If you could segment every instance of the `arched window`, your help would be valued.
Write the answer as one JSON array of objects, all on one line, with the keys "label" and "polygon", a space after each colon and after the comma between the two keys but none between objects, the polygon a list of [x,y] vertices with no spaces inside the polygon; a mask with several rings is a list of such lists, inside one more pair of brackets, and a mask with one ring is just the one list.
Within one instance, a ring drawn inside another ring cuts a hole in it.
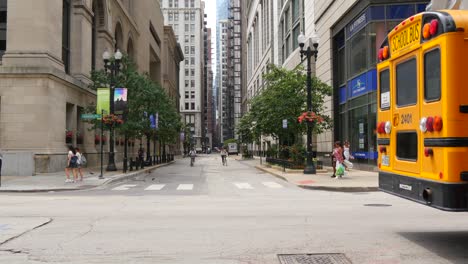
[{"label": "arched window", "polygon": [[115,41],[115,50],[120,49],[122,52],[123,44],[123,37],[122,28],[120,23],[118,23],[116,24],[115,33],[115,37],[114,35]]},{"label": "arched window", "polygon": [[71,18],[70,20],[71,12],[71,7],[70,0],[63,0],[63,4],[62,37],[62,60],[65,67],[65,72],[69,74],[70,64],[70,26]]},{"label": "arched window", "polygon": [[133,60],[135,60],[134,53],[134,51],[133,42],[131,38],[128,40],[127,49],[127,55]]}]

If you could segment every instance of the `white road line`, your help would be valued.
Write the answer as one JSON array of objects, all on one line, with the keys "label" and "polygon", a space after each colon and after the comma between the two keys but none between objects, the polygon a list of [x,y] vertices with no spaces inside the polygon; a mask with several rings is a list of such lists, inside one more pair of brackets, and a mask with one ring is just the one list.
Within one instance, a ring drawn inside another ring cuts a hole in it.
[{"label": "white road line", "polygon": [[179,184],[179,187],[178,185],[177,190],[192,190],[193,188],[193,184]]},{"label": "white road line", "polygon": [[144,189],[145,191],[160,190],[164,188],[165,186],[165,184],[155,184],[151,185]]},{"label": "white road line", "polygon": [[253,189],[253,187],[248,183],[234,183],[234,186],[235,184],[237,188],[242,189]]},{"label": "white road line", "polygon": [[120,191],[129,190],[131,188],[137,186],[135,185],[123,185],[116,187],[111,190]]},{"label": "white road line", "polygon": [[270,188],[283,188],[283,186],[275,182],[262,182],[262,184]]}]

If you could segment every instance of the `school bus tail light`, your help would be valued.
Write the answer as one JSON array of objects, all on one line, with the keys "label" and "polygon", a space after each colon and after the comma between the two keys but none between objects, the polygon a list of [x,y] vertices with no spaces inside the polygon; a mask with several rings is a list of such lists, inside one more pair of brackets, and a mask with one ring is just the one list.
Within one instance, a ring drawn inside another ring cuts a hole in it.
[{"label": "school bus tail light", "polygon": [[430,36],[430,24],[428,23],[426,23],[423,28],[423,38],[426,39],[430,38],[431,34]]},{"label": "school bus tail light", "polygon": [[443,126],[442,117],[440,116],[435,116],[434,118],[434,122],[433,126],[435,131],[441,131]]},{"label": "school bus tail light", "polygon": [[438,20],[434,19],[430,22],[430,32],[431,36],[435,36],[437,34],[438,26],[438,22],[439,24]]},{"label": "school bus tail light", "polygon": [[385,133],[385,124],[384,122],[380,122],[378,126],[377,131],[379,134]]},{"label": "school bus tail light", "polygon": [[434,131],[434,127],[433,126],[434,122],[434,118],[432,117],[428,117],[426,121],[426,127],[427,131],[432,132]]}]

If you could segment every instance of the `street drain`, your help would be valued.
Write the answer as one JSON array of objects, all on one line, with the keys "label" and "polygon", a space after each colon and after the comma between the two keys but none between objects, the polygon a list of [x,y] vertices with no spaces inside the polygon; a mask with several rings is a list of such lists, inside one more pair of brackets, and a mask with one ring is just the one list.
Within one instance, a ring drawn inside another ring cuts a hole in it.
[{"label": "street drain", "polygon": [[364,204],[364,206],[377,207],[389,207],[393,205],[388,204]]},{"label": "street drain", "polygon": [[281,264],[351,264],[351,260],[347,259],[345,255],[340,253],[329,253],[327,254],[279,254],[278,257]]}]

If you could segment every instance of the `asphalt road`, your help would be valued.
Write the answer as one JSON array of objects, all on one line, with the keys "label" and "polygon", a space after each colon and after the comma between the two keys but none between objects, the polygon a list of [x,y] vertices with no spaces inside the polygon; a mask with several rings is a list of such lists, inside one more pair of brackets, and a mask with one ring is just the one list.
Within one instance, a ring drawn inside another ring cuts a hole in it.
[{"label": "asphalt road", "polygon": [[[194,167],[190,167],[188,159],[178,161],[173,165],[159,169],[144,177],[92,190],[56,193],[18,194],[0,194],[0,263],[211,263],[215,264],[254,263],[274,264],[279,263],[277,254],[314,253],[343,253],[353,263],[468,263],[468,213],[455,213],[443,212],[382,193],[345,193],[304,190],[254,169],[251,163],[228,160],[228,167],[223,167],[217,155],[198,157]],[[14,234],[16,228],[18,235],[5,242],[1,240],[4,233]]]}]

